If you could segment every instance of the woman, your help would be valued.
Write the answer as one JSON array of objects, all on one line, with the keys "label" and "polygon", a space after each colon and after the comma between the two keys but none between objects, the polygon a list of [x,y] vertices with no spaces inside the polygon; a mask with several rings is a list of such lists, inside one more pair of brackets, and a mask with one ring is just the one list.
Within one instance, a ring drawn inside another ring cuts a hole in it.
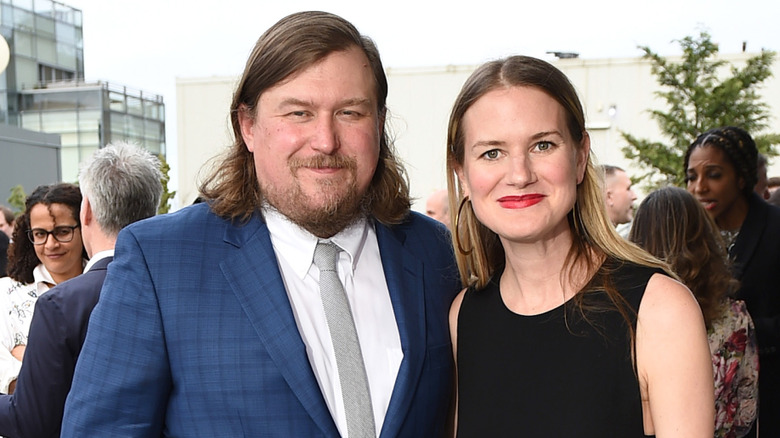
[{"label": "woman", "polygon": [[636,212],[629,239],[655,256],[667,262],[694,294],[702,309],[707,330],[715,383],[715,437],[743,437],[749,432],[757,414],[758,388],[758,361],[754,326],[743,301],[731,299],[727,295],[737,291],[738,283],[731,276],[723,245],[716,226],[702,206],[686,190],[676,187],[666,187],[650,193],[643,201]]},{"label": "woman", "polygon": [[759,411],[758,426],[761,436],[780,437],[780,400],[780,294],[777,289],[780,282],[780,209],[764,202],[753,190],[757,180],[757,147],[751,136],[743,129],[736,127],[721,127],[702,133],[688,148],[684,161],[688,191],[703,205],[717,225],[727,245],[729,257],[733,263],[733,275],[741,284],[735,298],[743,299],[755,324],[759,353]]},{"label": "woman", "polygon": [[5,348],[0,351],[0,391],[8,394],[9,386],[18,374],[36,299],[57,284],[83,273],[85,253],[81,236],[79,219],[81,200],[79,188],[72,184],[62,184],[38,186],[27,199],[24,212],[15,220],[13,242],[9,250],[8,277],[0,279],[0,306],[4,323],[0,327],[0,340]]},{"label": "woman", "polygon": [[714,420],[713,381],[705,328],[698,305],[687,289],[664,273],[664,264],[618,236],[607,219],[599,176],[589,157],[590,145],[581,105],[571,82],[551,64],[533,58],[517,56],[481,65],[466,82],[454,106],[448,130],[448,182],[453,219],[453,239],[462,279],[467,288],[453,302],[450,318],[452,340],[458,368],[458,436],[600,437],[611,436],[712,437]]}]

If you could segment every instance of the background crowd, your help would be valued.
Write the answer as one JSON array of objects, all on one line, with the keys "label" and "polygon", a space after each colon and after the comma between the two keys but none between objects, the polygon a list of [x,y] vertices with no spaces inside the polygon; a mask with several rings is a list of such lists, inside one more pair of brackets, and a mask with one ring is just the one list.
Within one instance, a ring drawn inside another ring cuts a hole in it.
[{"label": "background crowd", "polygon": [[385,128],[387,81],[377,48],[348,21],[324,12],[302,12],[283,18],[259,38],[237,87],[230,112],[235,142],[204,180],[199,204],[154,218],[162,190],[158,160],[136,146],[117,142],[98,151],[82,166],[78,185],[59,183],[35,188],[18,216],[0,207],[0,269],[0,435],[9,437],[156,436],[327,436],[369,437],[470,436],[592,437],[617,436],[702,437],[780,436],[780,218],[778,178],[766,178],[766,162],[749,133],[736,126],[713,127],[693,141],[685,154],[686,188],[664,187],[650,192],[636,209],[631,179],[624,169],[596,163],[578,94],[566,76],[546,61],[517,55],[483,64],[468,78],[453,106],[447,134],[447,188],[430,195],[424,215],[411,211],[408,185]]}]

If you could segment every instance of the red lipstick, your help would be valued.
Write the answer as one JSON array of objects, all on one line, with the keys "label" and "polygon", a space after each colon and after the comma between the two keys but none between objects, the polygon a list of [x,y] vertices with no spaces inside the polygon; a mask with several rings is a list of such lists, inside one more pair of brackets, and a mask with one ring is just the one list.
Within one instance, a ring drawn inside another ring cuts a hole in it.
[{"label": "red lipstick", "polygon": [[505,196],[498,199],[499,204],[504,208],[511,209],[520,209],[529,207],[534,205],[542,201],[545,197],[545,195],[539,194],[527,194],[529,195],[511,196]]}]

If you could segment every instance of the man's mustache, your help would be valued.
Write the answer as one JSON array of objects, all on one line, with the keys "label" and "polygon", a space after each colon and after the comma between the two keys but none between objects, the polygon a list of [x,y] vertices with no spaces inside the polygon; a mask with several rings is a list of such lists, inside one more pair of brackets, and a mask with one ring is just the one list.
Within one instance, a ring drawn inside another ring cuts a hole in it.
[{"label": "man's mustache", "polygon": [[346,156],[341,154],[327,155],[322,154],[304,158],[294,158],[289,161],[289,166],[292,172],[294,172],[301,168],[311,168],[315,169],[328,168],[345,168],[351,170],[357,169],[357,160],[353,157]]}]

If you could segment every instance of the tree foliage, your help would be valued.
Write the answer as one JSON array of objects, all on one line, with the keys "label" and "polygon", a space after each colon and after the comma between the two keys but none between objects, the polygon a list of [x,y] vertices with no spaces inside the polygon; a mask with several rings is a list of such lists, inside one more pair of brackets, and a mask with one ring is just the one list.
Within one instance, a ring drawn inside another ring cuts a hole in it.
[{"label": "tree foliage", "polygon": [[24,189],[22,185],[16,185],[10,189],[11,194],[7,200],[8,204],[15,214],[21,213],[25,208],[26,195]]},{"label": "tree foliage", "polygon": [[774,148],[780,141],[780,135],[762,132],[767,128],[771,115],[769,105],[762,101],[759,90],[764,81],[772,76],[771,67],[776,55],[774,51],[763,51],[758,55],[748,59],[743,67],[739,68],[717,57],[718,47],[707,32],[702,31],[696,38],[689,36],[677,41],[683,52],[680,63],[672,62],[654,52],[647,46],[638,47],[644,52],[643,58],[650,61],[652,72],[662,89],[654,94],[666,102],[667,111],[649,110],[650,116],[656,122],[667,141],[654,141],[638,138],[626,132],[620,133],[628,145],[622,149],[625,157],[638,163],[644,171],[636,180],[643,180],[648,187],[668,184],[683,185],[685,172],[682,167],[685,151],[698,135],[709,129],[721,126],[740,126],[752,134],[761,152],[768,156],[778,155]]},{"label": "tree foliage", "polygon": [[167,162],[164,156],[161,154],[157,156],[160,161],[160,168],[162,175],[161,181],[163,189],[159,207],[158,208],[158,214],[164,214],[170,212],[170,201],[175,195],[177,191],[169,191],[168,187],[168,183],[170,180],[169,171],[170,173],[170,166]]}]

